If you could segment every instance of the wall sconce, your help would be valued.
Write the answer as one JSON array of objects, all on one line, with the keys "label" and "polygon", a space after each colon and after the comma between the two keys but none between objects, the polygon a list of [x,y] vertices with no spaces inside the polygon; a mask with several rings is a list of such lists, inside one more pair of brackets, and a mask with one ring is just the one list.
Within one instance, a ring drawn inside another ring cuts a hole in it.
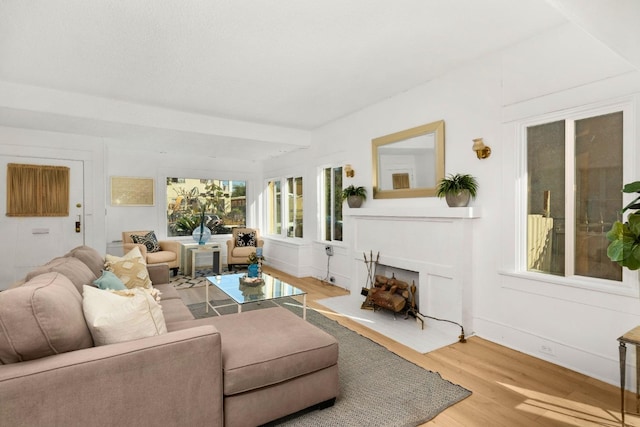
[{"label": "wall sconce", "polygon": [[475,138],[477,139],[473,139],[474,144],[473,145],[472,150],[476,152],[478,159],[484,159],[489,157],[491,153],[491,151],[490,147],[486,146],[484,143],[482,138]]},{"label": "wall sconce", "polygon": [[346,177],[354,178],[355,172],[352,168],[351,164],[346,164],[344,168]]}]

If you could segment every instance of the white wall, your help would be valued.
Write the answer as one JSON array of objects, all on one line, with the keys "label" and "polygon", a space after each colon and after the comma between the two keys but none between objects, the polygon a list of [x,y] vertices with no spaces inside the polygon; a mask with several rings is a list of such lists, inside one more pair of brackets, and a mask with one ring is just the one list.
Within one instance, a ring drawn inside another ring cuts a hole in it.
[{"label": "white wall", "polygon": [[[0,128],[0,147],[6,151],[43,148],[54,155],[79,149],[84,144],[92,152],[96,217],[102,207],[106,214],[104,222],[95,220],[94,247],[105,251],[107,242],[120,239],[121,230],[145,228],[164,230],[164,207],[128,208],[108,206],[108,177],[115,175],[155,177],[158,198],[162,193],[164,177],[171,175],[249,179],[249,198],[257,201],[266,177],[290,175],[304,177],[304,239],[298,244],[273,244],[269,262],[288,268],[287,259],[303,259],[294,274],[325,277],[327,261],[323,242],[318,240],[317,169],[330,164],[352,164],[356,177],[345,179],[345,184],[364,185],[370,192],[364,208],[393,209],[400,213],[445,206],[444,200],[434,198],[372,200],[371,139],[441,119],[445,121],[446,173],[471,173],[478,178],[480,185],[478,197],[471,205],[481,207],[482,217],[473,221],[473,305],[474,330],[478,335],[614,384],[618,381],[616,337],[640,322],[640,303],[636,298],[574,288],[570,292],[553,283],[543,283],[511,274],[503,254],[515,248],[512,224],[515,211],[514,193],[505,191],[504,183],[514,179],[511,168],[514,136],[504,129],[515,119],[640,93],[637,72],[616,54],[574,26],[566,25],[504,51],[485,57],[430,82],[319,128],[312,133],[309,148],[258,165],[201,156],[196,151],[170,157],[158,152],[133,150],[134,142],[103,139],[69,134]],[[337,284],[357,291],[364,284],[355,282],[353,216],[346,215],[345,220],[344,243],[337,245],[329,273],[336,277]],[[472,140],[479,137],[492,148],[491,158],[480,161],[471,150]],[[264,214],[256,203],[249,207],[250,225],[264,226]],[[555,356],[548,356],[538,352],[542,343],[553,348]],[[299,258],[287,258],[294,252]]]},{"label": "white wall", "polygon": [[124,144],[114,141],[108,141],[106,148],[106,169],[109,176],[154,177],[156,193],[156,207],[123,207],[107,205],[107,241],[121,240],[121,232],[127,230],[137,230],[154,229],[159,238],[166,238],[166,177],[177,177],[211,179],[247,180],[247,195],[250,203],[247,207],[248,225],[255,225],[259,214],[255,201],[261,190],[261,179],[262,169],[259,163],[249,163],[238,160],[202,156],[197,152],[192,152],[187,148],[183,154],[171,154],[134,149],[135,144]]},{"label": "white wall", "polygon": [[[575,26],[564,25],[509,49],[478,60],[428,83],[329,124],[313,132],[311,146],[302,165],[299,159],[286,156],[267,166],[275,171],[296,165],[300,172],[308,171],[309,185],[305,185],[305,200],[316,199],[313,170],[329,162],[350,163],[356,172],[355,178],[345,178],[345,184],[365,185],[371,193],[371,139],[440,119],[445,121],[446,173],[471,173],[477,177],[480,185],[478,197],[471,205],[481,207],[481,218],[474,220],[473,242],[474,330],[480,336],[614,384],[619,383],[617,337],[640,322],[640,303],[636,298],[575,288],[568,293],[565,286],[531,280],[511,274],[503,258],[504,252],[515,251],[513,220],[515,213],[514,177],[512,172],[514,135],[504,130],[511,120],[611,99],[640,92],[638,73],[626,62],[605,46]],[[341,279],[338,284],[357,292],[364,283],[355,283],[353,224],[350,216],[345,216],[344,245],[333,258],[331,274]],[[394,209],[400,214],[445,204],[438,198],[370,200],[365,201],[365,208]],[[488,160],[478,160],[471,149],[473,139],[480,137],[493,149]],[[314,250],[313,273],[323,277],[327,259],[322,250]],[[305,222],[305,237],[318,238],[317,226]],[[540,353],[541,345],[552,347],[553,355]],[[543,294],[534,290],[542,288],[547,289]],[[305,212],[311,211],[305,202]]]},{"label": "white wall", "polygon": [[[81,162],[84,170],[80,179],[84,181],[85,187],[82,203],[85,217],[82,226],[84,233],[84,243],[97,248],[104,248],[106,223],[104,217],[104,186],[103,147],[101,139],[87,136],[5,127],[0,126],[0,155],[23,159],[29,163],[49,163],[45,159],[57,159]],[[21,279],[30,268],[39,265],[53,257],[46,249],[54,247],[61,251],[70,249],[64,245],[69,243],[53,232],[50,237],[51,241],[41,247],[34,246],[31,240],[19,235],[18,219],[4,218],[0,230],[4,244],[0,250],[0,290]],[[0,197],[7,197],[4,177]],[[30,260],[16,259],[20,254],[28,254]],[[28,218],[32,224],[39,224],[37,218]],[[64,252],[54,254],[54,256],[62,256]]]},{"label": "white wall", "polygon": [[[261,187],[262,166],[258,163],[204,156],[186,149],[182,155],[172,155],[145,150],[134,149],[135,144],[129,141],[122,141],[75,134],[6,127],[0,127],[0,154],[4,155],[83,160],[85,167],[85,243],[103,253],[118,253],[119,244],[112,242],[121,240],[121,232],[127,230],[155,230],[159,238],[166,238],[166,192],[165,177],[170,176],[201,178],[247,180],[247,190],[250,203],[247,207],[248,226],[259,226],[261,214],[256,203]],[[113,207],[109,201],[110,176],[150,177],[155,179],[156,201],[155,206],[143,207]],[[0,277],[0,290],[23,277],[15,277],[12,273],[15,262],[13,254],[18,252],[15,245],[5,244],[1,265],[3,273]],[[212,239],[221,243],[223,263],[226,263],[226,235]],[[42,254],[37,266],[62,253]],[[6,237],[19,244],[19,239],[5,233]]]}]

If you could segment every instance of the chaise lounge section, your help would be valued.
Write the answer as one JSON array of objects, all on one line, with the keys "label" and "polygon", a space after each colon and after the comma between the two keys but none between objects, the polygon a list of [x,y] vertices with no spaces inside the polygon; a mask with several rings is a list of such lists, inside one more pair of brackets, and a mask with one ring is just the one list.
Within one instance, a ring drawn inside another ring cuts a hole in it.
[{"label": "chaise lounge section", "polygon": [[169,282],[168,265],[147,266],[154,288],[161,291],[161,305],[167,332],[128,341],[96,346],[82,312],[82,288],[100,276],[106,260],[96,251],[86,246],[77,248],[30,273],[22,285],[0,293],[0,411],[3,425],[56,426],[80,425],[85,426],[175,426],[245,426],[260,425],[312,406],[331,404],[338,394],[338,344],[335,338],[283,308],[278,307],[196,320]]}]

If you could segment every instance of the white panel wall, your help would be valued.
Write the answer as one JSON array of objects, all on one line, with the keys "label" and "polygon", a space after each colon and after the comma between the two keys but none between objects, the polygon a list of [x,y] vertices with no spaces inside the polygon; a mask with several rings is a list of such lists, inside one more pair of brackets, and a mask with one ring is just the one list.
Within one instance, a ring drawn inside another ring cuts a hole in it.
[{"label": "white panel wall", "polygon": [[[469,240],[473,255],[473,265],[468,268],[473,280],[473,305],[474,329],[478,335],[614,384],[618,382],[616,338],[632,326],[640,323],[640,303],[627,296],[604,294],[578,288],[560,292],[554,284],[536,283],[505,273],[502,252],[514,250],[516,241],[505,229],[512,228],[515,209],[514,176],[508,172],[514,160],[510,154],[516,141],[513,134],[504,132],[503,124],[517,116],[540,114],[583,105],[591,102],[635,93],[638,89],[635,72],[625,61],[577,27],[566,25],[449,73],[421,86],[369,107],[314,131],[306,159],[299,169],[313,170],[330,160],[340,159],[352,165],[356,173],[354,178],[345,180],[345,184],[364,185],[371,191],[371,139],[439,119],[445,120],[446,173],[471,173],[477,177],[480,185],[478,198],[471,204],[482,208],[482,217],[476,220]],[[332,274],[350,277],[348,288],[359,292],[364,265],[349,265],[359,247],[354,232],[357,227],[345,207],[344,254],[344,263],[332,261]],[[366,200],[364,208],[394,210],[401,216],[444,205],[444,201],[435,198]],[[493,149],[488,160],[478,160],[471,149],[473,139],[480,137]],[[314,251],[314,267],[321,272],[325,259],[319,252]],[[408,232],[399,222],[393,230],[401,242]],[[448,279],[433,279],[433,293],[438,294]],[[384,241],[385,236],[372,230],[370,245]],[[437,231],[421,231],[423,239],[430,240],[439,236]],[[282,157],[271,168],[285,167],[290,158]],[[541,344],[552,347],[553,355],[541,353]],[[549,290],[544,296],[530,293],[537,287]],[[608,84],[612,80],[620,80],[627,84]]]}]

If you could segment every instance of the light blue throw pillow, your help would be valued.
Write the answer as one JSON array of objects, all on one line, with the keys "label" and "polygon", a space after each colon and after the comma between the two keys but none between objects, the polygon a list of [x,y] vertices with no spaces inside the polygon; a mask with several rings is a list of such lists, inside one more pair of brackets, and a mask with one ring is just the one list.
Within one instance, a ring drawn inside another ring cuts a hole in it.
[{"label": "light blue throw pillow", "polygon": [[117,290],[125,290],[127,289],[123,282],[111,271],[103,270],[102,272],[102,276],[94,281],[93,284],[104,290],[108,289]]}]

